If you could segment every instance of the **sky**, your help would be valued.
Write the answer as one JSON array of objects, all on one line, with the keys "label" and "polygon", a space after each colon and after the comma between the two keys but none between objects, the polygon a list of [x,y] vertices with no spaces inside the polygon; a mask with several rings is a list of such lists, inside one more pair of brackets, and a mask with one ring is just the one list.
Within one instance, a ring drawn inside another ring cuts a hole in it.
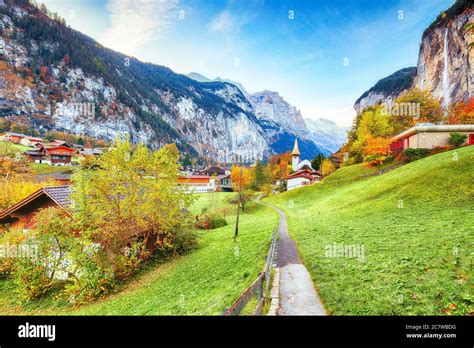
[{"label": "sky", "polygon": [[71,27],[84,33],[106,46],[144,61],[166,66],[181,74],[196,72],[212,79],[218,77],[240,82],[249,93],[265,90],[277,91],[288,102],[301,110],[303,117],[316,119],[322,117],[335,121],[339,126],[350,126],[355,115],[353,105],[356,99],[379,80],[402,68],[416,66],[422,33],[438,14],[452,4],[452,0],[218,0],[43,0],[48,9],[58,13]]}]

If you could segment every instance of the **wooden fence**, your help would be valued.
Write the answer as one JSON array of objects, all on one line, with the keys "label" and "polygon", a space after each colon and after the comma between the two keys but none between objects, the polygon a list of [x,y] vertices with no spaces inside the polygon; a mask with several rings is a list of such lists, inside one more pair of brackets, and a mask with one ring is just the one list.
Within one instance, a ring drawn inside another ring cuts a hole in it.
[{"label": "wooden fence", "polygon": [[258,299],[258,303],[252,315],[261,315],[269,292],[270,279],[276,244],[278,231],[278,227],[273,234],[271,243],[267,254],[265,258],[265,264],[264,271],[260,273],[253,283],[246,289],[232,305],[230,308],[224,309],[223,314],[225,316],[232,316],[239,315],[242,310],[257,293]]}]

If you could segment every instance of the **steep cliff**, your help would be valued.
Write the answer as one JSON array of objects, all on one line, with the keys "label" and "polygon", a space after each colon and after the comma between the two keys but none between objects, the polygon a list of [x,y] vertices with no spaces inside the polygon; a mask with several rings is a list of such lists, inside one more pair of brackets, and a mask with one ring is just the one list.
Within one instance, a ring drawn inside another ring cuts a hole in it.
[{"label": "steep cliff", "polygon": [[459,0],[436,18],[436,19],[425,31],[422,36],[417,66],[416,68],[405,68],[377,82],[377,84],[363,94],[355,103],[354,107],[358,113],[367,107],[382,102],[389,102],[399,96],[403,91],[412,87],[429,90],[441,103],[444,108],[448,108],[453,102],[466,101],[474,95],[474,77],[473,73],[474,61],[474,51],[472,47],[474,40],[474,33],[470,24],[474,23],[474,2],[466,0]]},{"label": "steep cliff", "polygon": [[474,91],[474,77],[473,73],[474,61],[474,51],[469,46],[474,40],[474,35],[472,30],[467,30],[467,25],[474,22],[474,14],[473,3],[469,7],[462,9],[448,20],[443,21],[441,16],[432,27],[425,31],[422,39],[417,69],[417,74],[414,81],[414,85],[418,88],[423,89],[428,89],[436,97],[441,101],[443,106],[447,107],[453,102],[467,99],[473,95]]},{"label": "steep cliff", "polygon": [[412,86],[417,70],[415,67],[408,67],[400,70],[380,80],[371,88],[362,94],[356,101],[354,107],[359,114],[361,112],[366,108],[381,102],[389,102],[398,97],[400,93]]},{"label": "steep cliff", "polygon": [[155,148],[168,142],[175,142],[184,151],[221,160],[229,159],[233,154],[249,157],[265,158],[272,152],[268,138],[253,112],[252,105],[237,87],[227,82],[198,82],[162,66],[146,63],[103,47],[92,39],[67,27],[61,19],[54,18],[25,1],[0,1],[0,116],[18,119],[31,123],[38,130],[55,129],[113,140],[120,134],[129,134],[132,142],[142,141]]}]

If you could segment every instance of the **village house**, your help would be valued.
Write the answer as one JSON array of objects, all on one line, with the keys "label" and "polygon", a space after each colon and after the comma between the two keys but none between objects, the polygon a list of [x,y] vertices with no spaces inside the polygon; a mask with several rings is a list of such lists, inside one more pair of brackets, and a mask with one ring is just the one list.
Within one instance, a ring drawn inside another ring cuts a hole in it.
[{"label": "village house", "polygon": [[218,166],[211,166],[209,167],[204,169],[196,173],[198,175],[213,176],[217,176],[229,174],[230,173],[226,173],[226,170]]},{"label": "village house", "polygon": [[230,174],[226,174],[228,175],[221,175],[217,176],[218,186],[219,190],[223,192],[229,192],[233,191],[232,182]]},{"label": "village house", "polygon": [[287,176],[287,191],[312,184],[321,180],[321,174],[313,169],[310,160],[302,160],[301,162],[299,158],[300,154],[297,139],[295,139],[294,147],[292,153],[292,165],[293,173]]},{"label": "village house", "polygon": [[92,148],[84,147],[80,149],[79,149],[77,153],[78,155],[82,157],[95,156],[95,157],[101,155],[103,151],[99,148]]},{"label": "village house", "polygon": [[7,226],[10,228],[19,229],[29,229],[34,228],[34,216],[42,209],[50,207],[59,207],[68,210],[71,204],[70,195],[70,186],[57,186],[55,187],[48,187],[40,189],[14,205],[0,213],[0,225]]},{"label": "village house", "polygon": [[215,192],[218,188],[217,184],[216,179],[210,176],[200,175],[187,175],[189,176],[178,177],[178,184],[185,189],[186,192],[200,193]]},{"label": "village house", "polygon": [[53,141],[52,139],[52,141],[48,143],[48,145],[55,146],[60,146],[73,147],[68,144],[67,143],[66,141],[54,139]]},{"label": "village house", "polygon": [[33,147],[43,143],[44,140],[42,138],[36,137],[26,136],[20,140],[20,144],[25,145],[23,146]]},{"label": "village house", "polygon": [[76,150],[65,146],[46,146],[40,145],[34,149],[26,151],[24,153],[28,161],[36,163],[43,163],[51,165],[66,165],[70,163],[73,156]]},{"label": "village house", "polygon": [[397,135],[391,139],[390,150],[393,153],[402,151],[409,148],[423,148],[432,149],[436,147],[443,147],[448,146],[448,140],[451,133],[461,133],[467,135],[467,139],[466,144],[474,144],[474,125],[445,125],[423,124],[419,124]]},{"label": "village house", "polygon": [[24,134],[11,132],[4,132],[0,134],[0,141],[10,142],[15,143],[20,143],[20,142],[25,136]]}]

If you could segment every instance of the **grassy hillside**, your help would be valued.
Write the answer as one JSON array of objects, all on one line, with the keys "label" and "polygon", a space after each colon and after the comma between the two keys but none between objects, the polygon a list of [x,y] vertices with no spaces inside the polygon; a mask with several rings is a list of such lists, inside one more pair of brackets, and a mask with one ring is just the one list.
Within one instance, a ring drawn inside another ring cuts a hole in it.
[{"label": "grassy hillside", "polygon": [[0,141],[0,154],[5,155],[15,155],[17,152],[22,154],[24,151],[31,150],[31,148],[20,144],[17,144],[9,142]]},{"label": "grassy hillside", "polygon": [[228,206],[228,200],[235,195],[237,194],[233,192],[217,192],[213,193],[195,194],[196,199],[194,203],[191,208],[192,214],[202,214],[205,210],[205,212],[209,212],[221,209]]},{"label": "grassy hillside", "polygon": [[[200,245],[198,249],[186,255],[164,262],[151,264],[126,286],[123,291],[92,304],[80,307],[73,307],[58,303],[52,295],[33,304],[23,307],[17,306],[12,295],[15,288],[10,280],[0,280],[0,314],[28,314],[103,315],[220,315],[223,309],[231,305],[234,301],[253,281],[264,266],[265,256],[270,242],[271,236],[277,225],[277,215],[273,210],[254,204],[241,216],[237,250],[233,241],[235,213],[227,217],[229,225],[222,228],[200,233],[199,239]],[[218,207],[222,207],[228,194],[219,193],[213,196],[219,201]],[[201,204],[212,196],[202,194],[196,204]]]},{"label": "grassy hillside", "polygon": [[[268,203],[279,206],[287,213],[290,232],[329,312],[341,315],[436,315],[473,313],[474,307],[473,284],[474,202],[474,145],[422,159],[381,175],[364,177],[368,170],[359,165],[343,168],[320,183],[309,187],[291,191],[268,199]],[[363,258],[329,257],[327,246],[333,247],[335,242],[337,247],[351,245],[364,248]]]}]

